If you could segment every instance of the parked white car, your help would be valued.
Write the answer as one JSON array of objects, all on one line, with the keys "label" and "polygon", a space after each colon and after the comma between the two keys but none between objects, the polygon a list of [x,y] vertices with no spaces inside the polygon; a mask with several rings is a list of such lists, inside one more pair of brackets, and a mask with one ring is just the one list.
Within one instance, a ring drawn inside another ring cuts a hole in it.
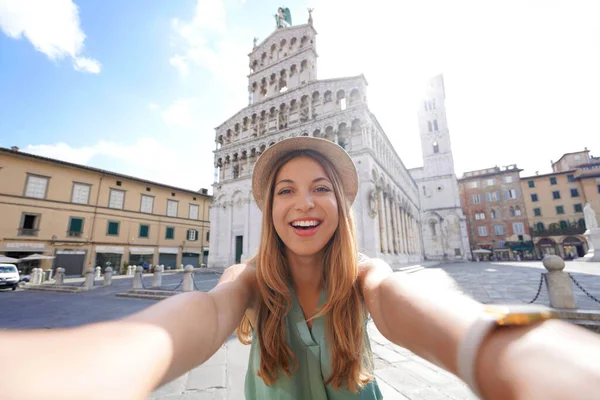
[{"label": "parked white car", "polygon": [[12,288],[12,291],[16,289],[19,283],[20,279],[19,272],[14,264],[0,264],[0,289],[5,288]]}]

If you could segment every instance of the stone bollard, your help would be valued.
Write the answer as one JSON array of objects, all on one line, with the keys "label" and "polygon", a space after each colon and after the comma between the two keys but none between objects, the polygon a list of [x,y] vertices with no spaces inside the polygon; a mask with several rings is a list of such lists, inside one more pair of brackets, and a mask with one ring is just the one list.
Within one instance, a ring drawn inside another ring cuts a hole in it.
[{"label": "stone bollard", "polygon": [[95,278],[98,279],[100,278],[102,274],[101,269],[100,265],[99,267],[98,265],[95,269]]},{"label": "stone bollard", "polygon": [[55,285],[63,285],[64,283],[64,277],[65,269],[60,267],[56,269],[56,276]]},{"label": "stone bollard", "polygon": [[38,285],[38,276],[40,276],[39,271],[38,273],[38,268],[33,268],[31,271],[30,279],[30,283],[34,285]]},{"label": "stone bollard", "polygon": [[548,271],[546,274],[546,284],[550,302],[550,306],[554,308],[558,308],[573,309],[577,308],[573,293],[571,280],[568,274],[563,271],[565,267],[565,262],[561,257],[554,255],[546,255],[543,260],[543,265]]},{"label": "stone bollard", "polygon": [[110,286],[112,283],[112,277],[113,271],[112,267],[107,267],[105,270],[104,274],[104,278],[103,285],[106,286]]},{"label": "stone bollard", "polygon": [[153,288],[160,287],[162,284],[162,274],[164,270],[164,266],[160,265],[158,265],[154,267],[154,271],[153,275],[152,286]]},{"label": "stone bollard", "polygon": [[135,273],[133,281],[133,289],[143,289],[142,275],[143,271],[143,267],[138,265],[135,269]]},{"label": "stone bollard", "polygon": [[35,268],[35,284],[37,285],[41,285],[42,283],[43,272],[41,268]]},{"label": "stone bollard", "polygon": [[135,273],[136,266],[135,265],[131,265],[129,266],[128,267],[128,273],[126,273],[130,276],[133,276]]},{"label": "stone bollard", "polygon": [[94,269],[90,269],[86,271],[84,286],[85,289],[89,290],[93,289],[94,285],[94,281],[95,273]]},{"label": "stone bollard", "polygon": [[193,266],[189,265],[187,265],[184,269],[184,274],[182,286],[182,291],[185,292],[193,291],[194,290],[194,286],[193,277],[194,270]]}]

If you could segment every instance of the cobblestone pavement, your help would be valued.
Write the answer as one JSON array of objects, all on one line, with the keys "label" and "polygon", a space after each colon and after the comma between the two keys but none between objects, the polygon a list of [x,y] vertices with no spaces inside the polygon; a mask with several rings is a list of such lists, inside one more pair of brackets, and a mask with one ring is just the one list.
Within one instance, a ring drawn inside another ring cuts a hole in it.
[{"label": "cobblestone pavement", "polygon": [[[118,277],[111,288],[99,288],[87,293],[71,294],[24,291],[0,291],[0,328],[49,328],[71,326],[123,317],[151,305],[154,301],[115,297],[116,293],[124,291],[131,287],[131,277]],[[520,302],[530,301],[536,293],[539,283],[540,273],[545,271],[540,262],[518,262],[496,263],[482,262],[478,263],[443,264],[406,274],[406,279],[435,288],[459,291],[481,302],[487,303]],[[370,323],[369,331],[375,364],[375,374],[385,399],[421,399],[425,400],[476,399],[463,383],[451,374],[422,359],[405,349],[390,343]],[[243,386],[249,349],[232,336],[213,357],[201,366],[157,390],[150,396],[151,400],[243,399]],[[567,262],[566,271],[571,273],[590,294],[600,297],[600,263],[589,263]],[[218,275],[196,275],[196,282],[200,290],[209,290],[217,283]],[[600,304],[594,302],[574,287],[578,304],[582,308],[600,308]],[[174,287],[182,278],[177,275],[163,277],[166,286]],[[536,304],[549,304],[544,288]],[[146,275],[144,283],[150,285],[151,277]]]}]

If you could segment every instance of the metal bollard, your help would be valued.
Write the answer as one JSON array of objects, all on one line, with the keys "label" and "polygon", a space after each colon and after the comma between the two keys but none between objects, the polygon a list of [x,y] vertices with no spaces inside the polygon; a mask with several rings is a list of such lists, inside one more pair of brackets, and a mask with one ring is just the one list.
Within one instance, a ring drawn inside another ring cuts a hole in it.
[{"label": "metal bollard", "polygon": [[113,271],[112,267],[107,267],[105,270],[104,274],[104,278],[103,285],[106,286],[110,286],[112,283],[112,277]]},{"label": "metal bollard", "polygon": [[56,269],[56,276],[55,285],[63,285],[64,283],[64,279],[65,269],[61,267],[60,267]]},{"label": "metal bollard", "polygon": [[554,255],[546,255],[543,260],[543,265],[548,271],[546,274],[546,284],[551,307],[558,308],[574,309],[577,308],[572,288],[571,281],[568,274],[563,271],[565,267],[565,262],[561,257]]},{"label": "metal bollard", "polygon": [[94,278],[95,274],[94,269],[90,269],[86,271],[86,273],[84,285],[85,289],[89,290],[93,289],[94,285]]},{"label": "metal bollard", "polygon": [[182,286],[182,291],[185,292],[193,291],[194,289],[193,275],[194,267],[190,265],[186,265],[184,269],[184,274]]},{"label": "metal bollard", "polygon": [[164,266],[160,265],[158,265],[154,267],[154,271],[153,275],[152,286],[154,288],[162,286],[162,274],[164,270]]},{"label": "metal bollard", "polygon": [[101,269],[100,265],[99,267],[98,265],[95,269],[95,277],[96,279],[100,278],[102,274]]},{"label": "metal bollard", "polygon": [[135,269],[135,273],[133,281],[133,289],[143,289],[142,276],[143,271],[143,267],[138,265]]}]

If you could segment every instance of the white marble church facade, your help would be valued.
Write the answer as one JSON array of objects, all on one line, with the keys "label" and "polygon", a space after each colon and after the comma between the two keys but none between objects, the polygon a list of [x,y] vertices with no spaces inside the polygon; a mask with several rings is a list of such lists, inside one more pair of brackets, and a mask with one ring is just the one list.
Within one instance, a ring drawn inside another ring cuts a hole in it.
[{"label": "white marble church facade", "polygon": [[461,205],[457,180],[454,170],[454,164],[449,132],[446,118],[444,82],[441,75],[430,80],[423,102],[418,113],[420,135],[423,158],[423,167],[409,170],[419,188],[421,215],[421,232],[424,249],[424,259],[429,260],[470,260],[470,249],[466,221]]},{"label": "white marble church facade", "polygon": [[344,147],[353,158],[359,174],[359,192],[353,207],[355,215],[360,251],[370,256],[383,258],[392,265],[421,260],[423,251],[420,224],[421,214],[418,187],[399,157],[367,104],[366,79],[361,75],[352,77],[322,80],[317,80],[316,32],[309,17],[309,24],[277,29],[261,43],[256,45],[249,55],[251,72],[249,76],[249,105],[216,128],[215,172],[216,178],[213,187],[213,201],[210,211],[211,234],[208,266],[221,267],[247,260],[257,252],[260,238],[261,213],[254,202],[251,191],[251,177],[255,160],[269,146],[285,138],[304,135],[326,138]]}]

